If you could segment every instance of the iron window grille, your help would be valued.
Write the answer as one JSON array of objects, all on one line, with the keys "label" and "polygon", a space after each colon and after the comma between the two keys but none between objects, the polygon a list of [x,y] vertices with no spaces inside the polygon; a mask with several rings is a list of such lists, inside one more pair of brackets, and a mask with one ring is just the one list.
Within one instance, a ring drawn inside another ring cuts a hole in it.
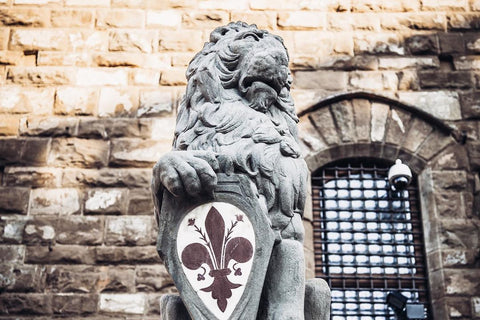
[{"label": "iron window grille", "polygon": [[332,320],[374,320],[395,319],[393,312],[385,303],[388,292],[398,290],[412,302],[418,302],[428,306],[429,300],[427,273],[424,255],[423,233],[419,208],[418,191],[415,177],[407,190],[399,192],[390,191],[387,176],[390,165],[369,160],[362,161],[338,162],[317,171],[312,177],[312,187],[315,264],[316,277],[324,278],[329,284],[332,291]]}]

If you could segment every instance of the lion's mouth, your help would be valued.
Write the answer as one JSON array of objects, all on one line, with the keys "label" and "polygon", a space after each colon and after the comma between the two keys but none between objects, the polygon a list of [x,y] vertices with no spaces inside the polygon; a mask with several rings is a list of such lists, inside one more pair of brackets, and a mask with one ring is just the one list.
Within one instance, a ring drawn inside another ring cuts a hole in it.
[{"label": "lion's mouth", "polygon": [[285,85],[283,81],[278,78],[263,77],[255,76],[247,76],[240,81],[240,90],[244,93],[251,87],[253,83],[262,83],[267,86],[271,88],[278,94],[280,93],[282,89]]}]

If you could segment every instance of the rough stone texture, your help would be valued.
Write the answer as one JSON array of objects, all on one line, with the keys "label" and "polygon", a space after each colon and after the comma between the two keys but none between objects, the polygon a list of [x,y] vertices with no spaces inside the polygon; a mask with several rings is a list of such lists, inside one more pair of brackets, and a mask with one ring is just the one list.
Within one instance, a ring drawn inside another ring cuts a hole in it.
[{"label": "rough stone texture", "polygon": [[[473,242],[479,215],[475,208],[475,180],[480,169],[479,98],[480,41],[479,24],[480,0],[421,0],[382,1],[378,0],[280,1],[250,0],[203,1],[103,0],[0,0],[0,164],[0,211],[1,273],[0,318],[25,320],[33,318],[112,319],[126,318],[159,319],[159,295],[175,290],[165,278],[154,246],[106,245],[107,218],[150,216],[153,204],[148,190],[155,158],[170,149],[178,106],[185,90],[185,73],[188,63],[201,48],[213,29],[229,20],[253,23],[282,36],[289,51],[293,80],[292,94],[299,113],[329,96],[358,90],[369,91],[407,103],[437,117],[466,134],[465,144],[457,143],[433,126],[431,133],[425,133],[416,116],[392,105],[383,127],[376,127],[383,140],[372,144],[372,101],[365,99],[342,100],[339,104],[352,103],[353,134],[350,111],[345,113],[332,106],[304,114],[299,125],[302,154],[309,155],[311,169],[346,156],[376,156],[391,161],[401,154],[419,171],[433,169],[435,195],[422,214],[432,235],[442,233],[441,246],[427,240],[427,252],[437,252],[435,267],[431,275],[434,319],[480,319],[480,294],[464,292],[462,296],[446,295],[445,275],[454,269],[461,283],[464,273],[474,274],[478,268],[478,244]],[[142,315],[99,311],[100,291],[110,294],[148,292]],[[89,263],[96,270],[84,272],[94,280],[86,284],[81,270],[70,273],[61,281],[73,283],[71,290],[60,291],[46,284],[46,275],[55,268],[73,272],[77,263]],[[93,191],[107,193],[120,189],[123,196],[115,209],[86,210],[85,203]],[[107,278],[117,279],[123,274],[122,279],[111,285]],[[312,241],[309,232],[305,245]],[[98,267],[111,265],[108,271]]]}]

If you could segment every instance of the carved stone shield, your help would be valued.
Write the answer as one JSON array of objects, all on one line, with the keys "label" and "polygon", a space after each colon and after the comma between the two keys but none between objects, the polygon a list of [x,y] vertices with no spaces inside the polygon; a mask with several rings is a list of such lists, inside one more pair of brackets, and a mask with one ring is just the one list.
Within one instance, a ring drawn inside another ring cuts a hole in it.
[{"label": "carved stone shield", "polygon": [[248,177],[238,174],[227,175],[218,173],[218,182],[212,197],[195,199],[175,198],[165,191],[159,222],[159,236],[157,242],[157,249],[174,281],[190,314],[193,319],[256,319],[261,292],[275,237],[270,225],[266,208],[262,206],[257,193]]}]

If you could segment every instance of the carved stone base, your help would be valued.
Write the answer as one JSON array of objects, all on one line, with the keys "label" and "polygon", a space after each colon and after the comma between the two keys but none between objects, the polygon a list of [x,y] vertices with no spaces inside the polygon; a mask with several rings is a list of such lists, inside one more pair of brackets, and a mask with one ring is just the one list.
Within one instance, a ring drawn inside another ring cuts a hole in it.
[{"label": "carved stone base", "polygon": [[[305,320],[330,320],[331,291],[327,283],[322,279],[316,278],[314,279],[310,279],[306,281],[305,294],[305,299],[304,312]],[[160,304],[161,320],[191,320],[187,310],[181,299],[178,295],[169,294],[161,297]]]}]

